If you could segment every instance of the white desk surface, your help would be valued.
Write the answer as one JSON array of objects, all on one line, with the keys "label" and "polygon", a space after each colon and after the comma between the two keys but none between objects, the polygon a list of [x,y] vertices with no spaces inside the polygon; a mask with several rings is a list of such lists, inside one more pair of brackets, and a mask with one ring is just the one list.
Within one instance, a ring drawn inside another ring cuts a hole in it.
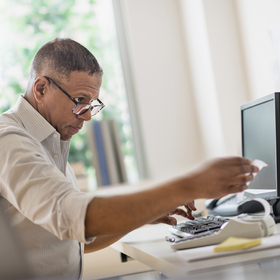
[{"label": "white desk surface", "polygon": [[[161,224],[159,225],[150,225],[142,227],[130,233],[117,242],[110,246],[127,255],[160,272],[165,276],[172,279],[184,278],[188,275],[188,279],[216,279],[252,279],[256,280],[263,279],[278,279],[280,272],[280,234],[278,247],[251,252],[246,251],[239,254],[217,257],[217,256],[198,261],[191,260],[187,260],[181,257],[180,254],[189,254],[193,257],[198,251],[193,250],[205,250],[203,248],[199,248],[180,251],[175,251],[171,249],[170,242],[165,241],[165,236],[170,235],[168,229],[168,225]],[[280,233],[280,224],[277,224],[277,228],[276,233]],[[208,248],[205,252],[206,256],[210,246]],[[279,240],[275,235],[275,240]],[[203,255],[203,251],[199,253]]]},{"label": "white desk surface", "polygon": [[[181,257],[179,252],[171,249],[170,242],[165,241],[165,236],[170,234],[168,230],[169,226],[164,224],[156,225],[148,225],[140,228],[130,233],[115,243],[111,245],[111,247],[150,267],[152,269],[160,272],[165,276],[172,279],[183,279],[194,280],[237,280],[249,279],[260,280],[274,280],[279,278],[280,272],[280,223],[276,225],[276,233],[279,234],[279,244],[277,238],[278,247],[268,249],[260,251],[249,252],[228,256],[207,258],[199,261],[189,261]],[[93,192],[100,195],[110,195],[137,191],[155,184],[152,182],[147,181],[131,186],[122,185],[112,188],[100,188]],[[197,255],[198,251],[203,249],[196,248],[182,251],[184,254]],[[205,252],[205,256],[209,255],[209,245]]]}]

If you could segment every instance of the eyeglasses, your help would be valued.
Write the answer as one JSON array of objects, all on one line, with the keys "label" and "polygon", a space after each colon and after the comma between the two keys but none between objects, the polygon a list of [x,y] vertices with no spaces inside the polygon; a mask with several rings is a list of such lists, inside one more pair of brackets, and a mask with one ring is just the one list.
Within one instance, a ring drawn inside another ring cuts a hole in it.
[{"label": "eyeglasses", "polygon": [[81,115],[85,113],[90,109],[91,111],[91,116],[93,116],[95,115],[102,110],[105,106],[99,99],[94,100],[91,102],[98,102],[99,104],[92,104],[81,103],[75,100],[79,98],[74,98],[72,97],[64,90],[53,80],[50,78],[46,76],[43,76],[50,82],[51,82],[57,87],[69,98],[75,103],[75,107],[72,110],[72,112],[76,115]]}]

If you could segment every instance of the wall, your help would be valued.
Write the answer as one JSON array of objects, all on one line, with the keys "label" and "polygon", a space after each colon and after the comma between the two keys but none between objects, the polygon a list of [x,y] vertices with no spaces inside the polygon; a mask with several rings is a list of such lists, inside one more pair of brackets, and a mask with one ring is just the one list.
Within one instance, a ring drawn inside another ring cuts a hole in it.
[{"label": "wall", "polygon": [[176,2],[164,0],[156,0],[152,1],[120,1],[122,8],[130,54],[130,59],[135,89],[136,100],[146,157],[150,178],[161,178],[170,176],[184,171],[202,158],[200,139],[193,98],[187,93],[191,91],[188,70],[185,61],[186,59],[182,34],[182,28],[179,16],[180,12]]},{"label": "wall", "polygon": [[237,0],[236,3],[239,18],[241,39],[244,52],[244,59],[246,63],[246,68],[248,81],[250,88],[250,94],[251,100],[280,90],[279,78],[280,74],[279,67],[277,72],[275,66],[275,52],[272,37],[272,33],[274,29],[277,29],[278,35],[280,39],[280,19],[279,15],[280,7],[280,0],[271,0],[267,1],[263,0],[245,0],[247,1]]},{"label": "wall", "polygon": [[[137,115],[139,119],[139,130],[149,176],[154,179],[170,177],[188,170],[203,160],[217,156],[241,154],[240,133],[240,105],[258,96],[267,94],[275,89],[270,64],[272,60],[266,31],[272,23],[277,24],[275,13],[280,10],[279,1],[251,0],[149,0],[119,0],[126,38],[127,54],[130,65],[130,75],[134,85],[132,93],[137,107]],[[260,37],[257,33],[252,32],[257,27],[265,36]],[[265,48],[258,45],[267,45]]]}]

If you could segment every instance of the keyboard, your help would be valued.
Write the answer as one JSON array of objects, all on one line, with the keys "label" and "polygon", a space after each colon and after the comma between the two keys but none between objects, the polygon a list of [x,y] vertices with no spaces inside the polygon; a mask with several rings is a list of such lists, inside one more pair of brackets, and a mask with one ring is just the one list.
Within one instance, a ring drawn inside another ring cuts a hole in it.
[{"label": "keyboard", "polygon": [[[217,244],[225,241],[228,237],[247,238],[256,238],[268,236],[273,234],[275,229],[275,220],[269,215],[263,217],[253,216],[244,214],[231,219],[225,219],[218,217],[212,217],[202,218],[186,222],[170,228],[170,231],[177,236],[182,235],[180,239],[171,241],[171,247],[176,250],[182,249],[186,249]],[[202,229],[198,220],[202,221]],[[197,225],[194,225],[194,221],[198,221]],[[188,225],[191,222],[192,225]]]},{"label": "keyboard", "polygon": [[229,219],[220,217],[221,216],[207,216],[209,217],[201,218],[197,218],[194,220],[187,220],[186,222],[178,224],[174,226],[169,229],[171,233],[179,237],[188,237],[200,235],[208,235],[220,229],[222,225],[229,221]]}]

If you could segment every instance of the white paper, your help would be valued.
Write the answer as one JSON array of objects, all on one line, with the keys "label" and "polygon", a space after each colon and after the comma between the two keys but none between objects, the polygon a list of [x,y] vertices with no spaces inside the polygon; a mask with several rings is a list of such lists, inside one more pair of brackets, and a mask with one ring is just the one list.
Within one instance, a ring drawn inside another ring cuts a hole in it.
[{"label": "white paper", "polygon": [[[207,246],[198,248],[182,250],[180,250],[176,252],[179,257],[185,261],[190,262],[194,262],[206,260],[216,258],[223,258],[227,256],[235,255],[239,255],[250,252],[255,252],[280,247],[280,236],[278,235],[273,235],[271,236],[262,238],[262,244],[255,247],[252,247],[248,249],[236,251],[232,251],[215,253],[213,249],[217,246],[215,245]],[[217,261],[217,266],[219,265],[219,261]]]},{"label": "white paper", "polygon": [[[259,173],[263,168],[268,166],[264,161],[257,159],[255,159],[252,163],[253,165],[258,167],[259,169]],[[253,173],[254,178],[258,173]],[[249,182],[246,184],[248,185],[251,183]]]},{"label": "white paper", "polygon": [[[263,168],[268,166],[264,161],[257,159],[255,159],[252,163],[253,165],[258,167],[259,168],[259,172],[263,169]],[[245,191],[237,193],[236,195],[237,201],[237,203],[243,201],[244,199],[245,192],[246,190]],[[255,177],[258,173],[253,173],[254,179]],[[247,186],[249,186],[250,182],[247,182]]]}]

